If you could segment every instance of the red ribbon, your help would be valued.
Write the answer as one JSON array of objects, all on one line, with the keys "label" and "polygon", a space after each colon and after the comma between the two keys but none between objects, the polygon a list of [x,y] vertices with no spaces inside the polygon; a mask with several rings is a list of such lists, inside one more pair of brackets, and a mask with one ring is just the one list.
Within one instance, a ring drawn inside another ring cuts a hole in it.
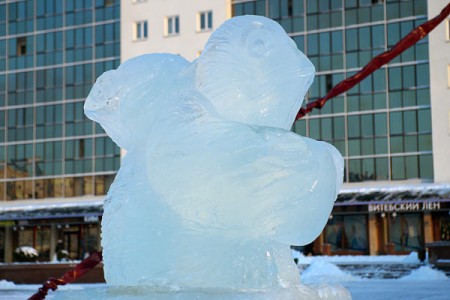
[{"label": "red ribbon", "polygon": [[389,50],[380,54],[374,58],[361,70],[354,75],[342,81],[331,89],[325,97],[317,99],[316,101],[308,103],[305,108],[301,108],[298,113],[295,120],[300,119],[315,108],[321,109],[328,100],[339,95],[340,94],[345,92],[353,87],[372,73],[387,63],[423,38],[450,14],[450,3],[441,12],[439,15],[428,21],[420,25],[414,29]]},{"label": "red ribbon", "polygon": [[70,283],[74,281],[88,272],[92,269],[98,264],[102,261],[102,253],[98,251],[94,251],[89,257],[85,259],[80,263],[73,269],[66,272],[62,277],[58,278],[51,278],[44,283],[42,287],[37,290],[39,291],[32,296],[27,300],[44,300],[49,290],[55,291],[58,285],[64,285]]}]

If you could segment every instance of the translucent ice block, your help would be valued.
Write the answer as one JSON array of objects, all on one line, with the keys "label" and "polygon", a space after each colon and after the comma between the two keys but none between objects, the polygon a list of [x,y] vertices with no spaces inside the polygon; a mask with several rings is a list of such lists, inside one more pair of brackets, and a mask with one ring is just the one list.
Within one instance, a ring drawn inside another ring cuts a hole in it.
[{"label": "translucent ice block", "polygon": [[112,139],[127,151],[118,174],[107,196],[102,224],[102,239],[106,281],[113,285],[142,285],[154,287],[176,287],[182,289],[263,290],[300,289],[298,270],[291,257],[290,245],[303,245],[311,242],[319,235],[327,221],[342,182],[343,162],[340,153],[331,145],[300,136],[290,131],[296,114],[314,77],[314,67],[277,23],[264,17],[245,16],[230,19],[213,33],[199,58],[192,62],[171,54],[155,54],[143,55],[124,62],[117,70],[107,72],[98,78],[85,104],[85,112],[88,117],[100,123]]}]

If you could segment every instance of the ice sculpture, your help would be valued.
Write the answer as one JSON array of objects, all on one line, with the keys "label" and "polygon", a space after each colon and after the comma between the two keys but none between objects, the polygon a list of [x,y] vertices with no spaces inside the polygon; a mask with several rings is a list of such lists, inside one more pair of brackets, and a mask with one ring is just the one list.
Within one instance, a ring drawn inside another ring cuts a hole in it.
[{"label": "ice sculpture", "polygon": [[292,289],[299,291],[299,272],[292,259],[289,245],[303,245],[315,240],[326,223],[342,181],[343,161],[338,151],[328,144],[299,136],[290,131],[294,118],[314,77],[314,67],[278,24],[264,17],[246,16],[230,19],[213,33],[201,55],[191,63],[179,56],[168,54],[148,54],[126,61],[116,70],[106,72],[98,78],[85,104],[85,114],[101,125],[112,139],[126,151],[121,168],[107,196],[102,223],[102,240],[106,281],[113,285],[139,285],[187,289],[263,290]]}]

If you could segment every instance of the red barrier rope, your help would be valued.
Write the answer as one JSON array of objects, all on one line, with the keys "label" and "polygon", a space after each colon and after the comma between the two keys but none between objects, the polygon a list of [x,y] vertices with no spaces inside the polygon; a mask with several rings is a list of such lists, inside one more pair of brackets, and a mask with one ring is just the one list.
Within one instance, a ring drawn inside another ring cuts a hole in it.
[{"label": "red barrier rope", "polygon": [[92,253],[89,257],[85,259],[80,263],[73,269],[66,272],[62,277],[58,278],[51,278],[44,283],[42,287],[37,290],[39,291],[32,296],[27,300],[43,300],[48,293],[49,289],[55,291],[58,285],[64,285],[72,282],[79,278],[92,269],[98,264],[102,261],[102,253],[98,251]]},{"label": "red barrier rope", "polygon": [[376,70],[390,61],[423,38],[450,14],[450,3],[441,12],[441,13],[432,19],[418,26],[401,40],[391,49],[378,55],[374,58],[360,71],[354,75],[342,81],[331,89],[326,96],[315,101],[307,104],[305,108],[301,108],[297,115],[295,120],[300,119],[315,108],[321,109],[328,100],[339,95],[340,94],[345,92],[353,87]]}]

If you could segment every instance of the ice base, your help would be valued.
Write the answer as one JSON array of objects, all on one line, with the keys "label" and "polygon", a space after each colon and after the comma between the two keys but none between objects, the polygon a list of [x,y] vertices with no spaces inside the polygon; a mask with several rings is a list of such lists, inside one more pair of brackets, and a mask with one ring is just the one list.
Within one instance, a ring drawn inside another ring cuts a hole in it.
[{"label": "ice base", "polygon": [[77,299],[103,300],[106,299],[134,300],[145,299],[181,299],[185,300],[194,299],[242,299],[249,300],[256,299],[260,300],[269,299],[291,300],[292,299],[305,300],[334,299],[343,300],[352,299],[350,293],[347,289],[340,285],[321,284],[319,285],[299,285],[294,288],[287,288],[271,290],[243,290],[221,289],[183,289],[175,287],[123,286],[113,286],[89,287],[82,289],[60,291],[56,291],[53,299],[62,299],[66,300]]}]

